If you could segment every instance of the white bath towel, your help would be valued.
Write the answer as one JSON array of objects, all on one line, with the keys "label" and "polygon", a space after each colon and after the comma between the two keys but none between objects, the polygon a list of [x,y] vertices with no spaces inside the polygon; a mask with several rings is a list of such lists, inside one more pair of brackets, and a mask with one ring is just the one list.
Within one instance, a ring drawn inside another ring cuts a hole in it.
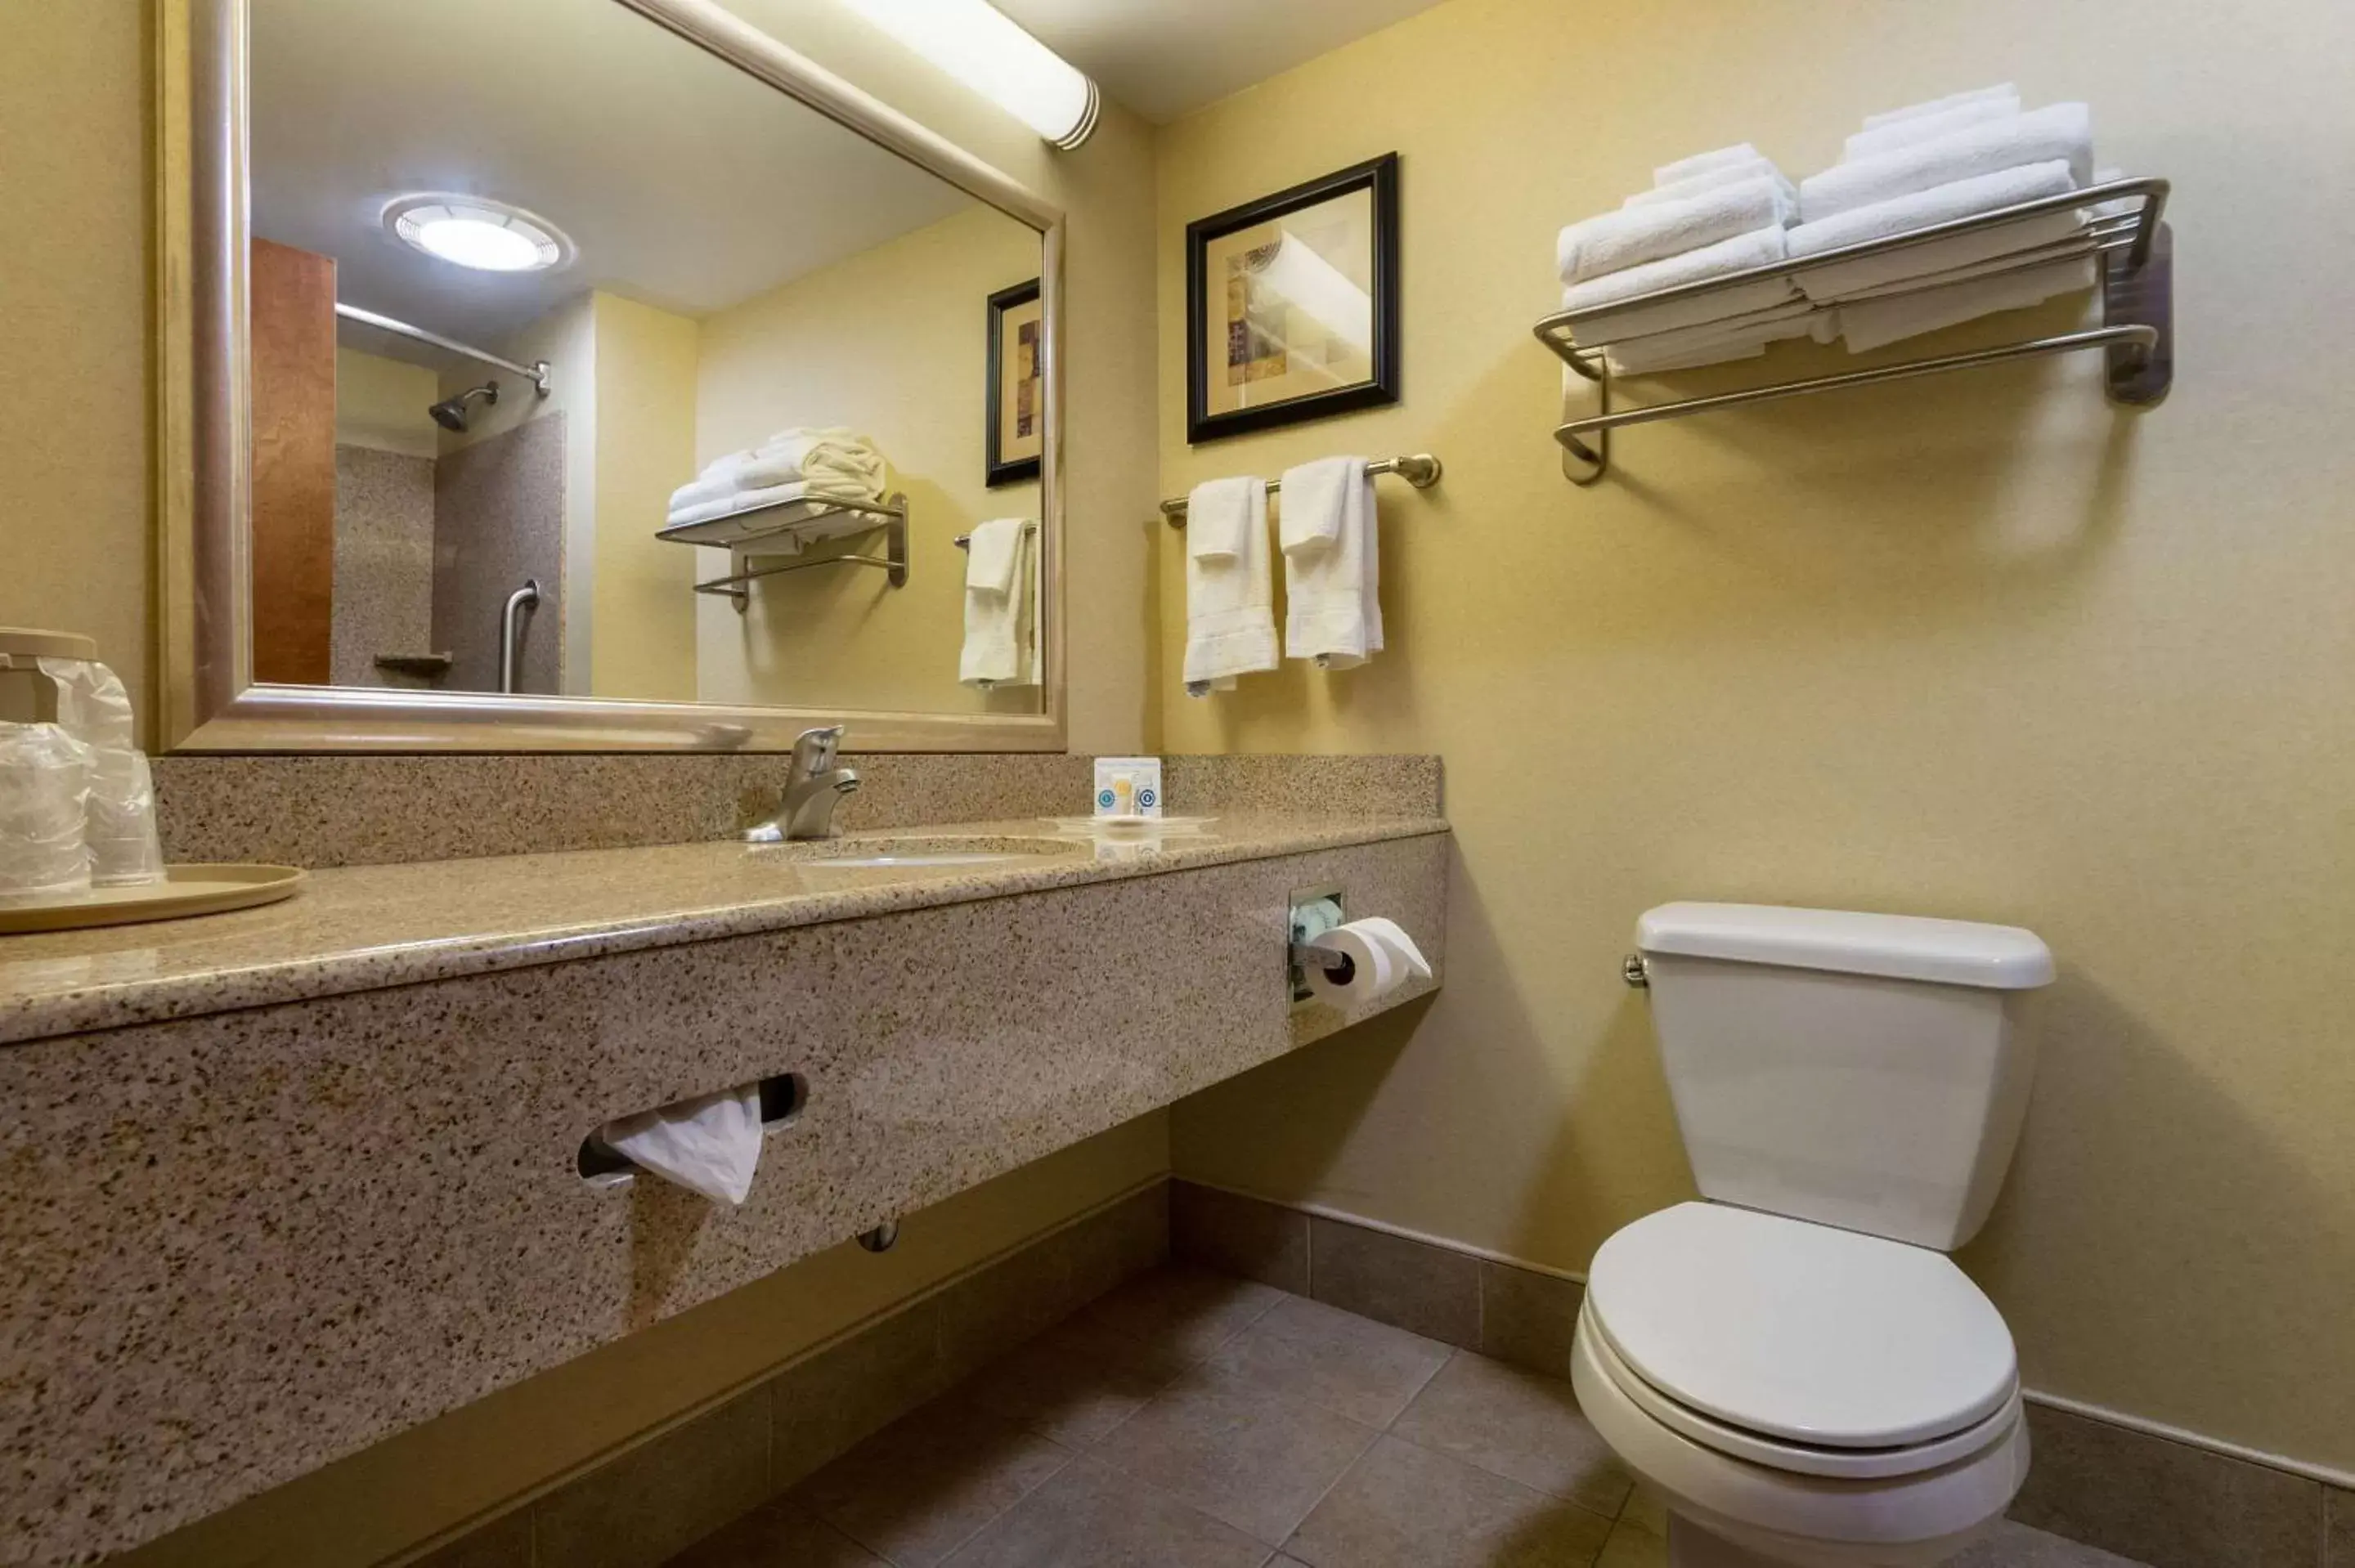
[{"label": "white bath towel", "polygon": [[728,453],[707,464],[695,480],[673,492],[670,506],[675,511],[725,499],[733,494],[807,480],[826,493],[872,500],[882,493],[887,477],[883,459],[870,440],[843,428],[786,429],[774,433],[756,448]]},{"label": "white bath towel", "polygon": [[1326,459],[1288,470],[1282,476],[1283,508],[1288,518],[1297,497],[1315,518],[1332,522],[1329,535],[1312,524],[1295,532],[1287,521],[1284,540],[1287,609],[1284,651],[1292,659],[1313,659],[1320,668],[1345,669],[1360,664],[1384,645],[1379,597],[1379,535],[1372,480],[1363,458]]},{"label": "white bath towel", "polygon": [[1004,595],[1013,590],[1028,519],[996,519],[978,524],[968,535],[965,588]]},{"label": "white bath towel", "polygon": [[2016,116],[2022,107],[2016,96],[1975,98],[1942,110],[1905,118],[1849,135],[1845,140],[1842,162],[1852,162],[1936,138],[1977,125]]},{"label": "white bath towel", "polygon": [[1752,143],[1743,143],[1691,155],[1657,167],[1654,171],[1655,186],[1666,185],[1721,168],[1760,159],[1761,155]]},{"label": "white bath towel", "polygon": [[667,515],[667,524],[672,526],[709,521],[761,507],[800,499],[817,493],[808,484],[799,481],[751,490],[729,492],[717,498],[685,506],[674,504]]},{"label": "white bath towel", "polygon": [[964,593],[964,638],[960,659],[959,682],[986,690],[1035,684],[1039,680],[1036,529],[1031,519],[1006,517],[976,525],[970,546],[974,556],[1003,556],[1012,567],[1004,588],[974,586],[969,577]]},{"label": "white bath towel", "polygon": [[2003,311],[2029,307],[2065,293],[2093,287],[2095,269],[2091,258],[2081,258],[1958,283],[1929,292],[1913,292],[1891,298],[1844,303],[1840,308],[1843,338],[1850,351],[1859,353]]},{"label": "white bath towel", "polygon": [[[1189,496],[1187,558],[1188,633],[1183,676],[1189,696],[1231,688],[1239,674],[1276,669],[1278,662],[1265,482],[1255,478],[1210,482],[1196,487]],[[1206,537],[1212,546],[1232,543],[1233,550],[1200,549],[1192,535],[1208,519],[1214,532]],[[1238,508],[1240,520],[1222,520],[1221,507]]]},{"label": "white bath towel", "polygon": [[1876,129],[1908,120],[1942,113],[1970,103],[2006,99],[2018,102],[2019,95],[2015,86],[2008,82],[1953,94],[1890,111],[1865,115],[1862,122],[1867,129]]},{"label": "white bath towel", "polygon": [[2090,183],[2093,163],[2090,110],[2083,103],[2063,103],[1959,131],[1948,135],[1826,170],[1801,182],[1801,222],[1817,222],[1852,209],[2010,168],[2058,160],[2068,164],[2075,185]]},{"label": "white bath towel", "polygon": [[1796,212],[1797,202],[1796,187],[1776,165],[1762,156],[1743,163],[1732,164],[1679,180],[1633,194],[1623,200],[1622,210],[1688,199],[1725,186],[1761,177],[1776,181],[1787,206]]},{"label": "white bath towel", "polygon": [[1605,213],[1563,228],[1557,241],[1558,273],[1565,284],[1577,285],[1651,262],[1700,249],[1747,233],[1787,225],[1794,212],[1774,178],[1756,177],[1682,199]]},{"label": "white bath towel", "polygon": [[[1787,253],[1786,230],[1774,226],[1703,248],[1567,288],[1561,296],[1564,310],[1591,310],[1657,291],[1729,275],[1784,260]],[[1703,296],[1600,313],[1576,329],[1585,341],[1593,342],[1692,326],[1772,307],[1797,297],[1797,289],[1786,277],[1774,275]]]},{"label": "white bath towel", "polygon": [[1815,308],[1804,300],[1796,300],[1744,315],[1613,344],[1606,354],[1613,375],[1652,375],[1760,355],[1770,344],[1810,335]]},{"label": "white bath towel", "polygon": [[[1885,238],[2041,198],[2063,195],[2077,187],[2065,163],[2056,160],[1998,171],[1849,210],[1790,230],[1787,242],[1794,260],[1854,244]],[[1836,299],[1903,279],[1946,270],[2005,254],[2057,243],[2083,231],[2083,214],[2069,207],[2047,216],[1798,272],[1799,287],[1814,300]]]},{"label": "white bath towel", "polygon": [[1988,277],[2094,255],[2094,242],[2089,235],[2079,235],[2061,241],[1918,276],[1898,280],[1858,291],[1842,298],[1850,302],[1893,297],[1985,277]]}]

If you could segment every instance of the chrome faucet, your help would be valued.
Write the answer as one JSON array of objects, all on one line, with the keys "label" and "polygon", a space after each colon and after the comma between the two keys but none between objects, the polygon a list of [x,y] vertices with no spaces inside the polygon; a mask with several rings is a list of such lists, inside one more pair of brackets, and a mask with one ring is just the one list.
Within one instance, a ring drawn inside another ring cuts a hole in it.
[{"label": "chrome faucet", "polygon": [[857,771],[836,766],[837,748],[845,729],[839,725],[804,731],[794,744],[780,806],[770,819],[745,831],[743,839],[755,843],[831,837],[833,811],[841,798],[857,790],[860,781]]}]

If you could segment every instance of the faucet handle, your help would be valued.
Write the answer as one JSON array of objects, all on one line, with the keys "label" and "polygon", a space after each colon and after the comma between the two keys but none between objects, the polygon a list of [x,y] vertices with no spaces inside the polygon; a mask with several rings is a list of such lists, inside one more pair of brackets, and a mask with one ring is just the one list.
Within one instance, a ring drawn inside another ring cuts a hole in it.
[{"label": "faucet handle", "polygon": [[792,768],[794,778],[807,778],[829,770],[834,767],[838,745],[845,732],[845,726],[836,725],[805,730],[796,738],[792,754]]}]

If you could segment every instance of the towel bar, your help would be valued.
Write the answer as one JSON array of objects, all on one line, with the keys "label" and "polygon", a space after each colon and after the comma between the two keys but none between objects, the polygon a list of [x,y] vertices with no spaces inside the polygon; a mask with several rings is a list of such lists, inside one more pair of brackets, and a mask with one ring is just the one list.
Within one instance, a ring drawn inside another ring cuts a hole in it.
[{"label": "towel bar", "polygon": [[[962,550],[969,550],[972,536],[969,533],[956,535],[953,540],[954,546]],[[1034,523],[1027,523],[1024,531],[1026,535],[1037,532],[1038,524]]]},{"label": "towel bar", "polygon": [[[1441,461],[1431,453],[1399,456],[1374,461],[1368,464],[1369,475],[1397,475],[1417,489],[1427,489],[1438,483],[1444,471]],[[1159,503],[1159,512],[1172,527],[1185,527],[1188,503],[1188,497],[1167,498]],[[1271,494],[1281,490],[1281,481],[1270,481],[1266,487]]]}]

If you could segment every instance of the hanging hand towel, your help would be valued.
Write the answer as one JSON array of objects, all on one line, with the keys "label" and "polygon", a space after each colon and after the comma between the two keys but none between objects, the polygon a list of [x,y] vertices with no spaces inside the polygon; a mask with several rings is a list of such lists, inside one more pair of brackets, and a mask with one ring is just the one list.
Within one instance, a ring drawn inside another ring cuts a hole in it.
[{"label": "hanging hand towel", "polygon": [[985,690],[1038,683],[1038,604],[1035,542],[1037,530],[1032,519],[1016,517],[994,520],[978,524],[971,533],[964,599],[964,638],[960,659],[959,682]]},{"label": "hanging hand towel", "polygon": [[2017,116],[2022,106],[2015,96],[1974,99],[1934,112],[1913,116],[1848,135],[1845,141],[1841,162],[1852,162],[1943,136],[1973,126]]},{"label": "hanging hand towel", "polygon": [[1332,458],[1290,469],[1282,477],[1283,505],[1287,515],[1299,500],[1310,514],[1295,536],[1288,522],[1285,541],[1287,613],[1284,645],[1287,657],[1314,659],[1320,668],[1345,669],[1356,666],[1384,646],[1379,596],[1379,535],[1371,475],[1363,458]]},{"label": "hanging hand towel", "polygon": [[[2042,198],[2062,195],[2077,187],[2066,163],[2056,160],[2003,170],[1859,207],[1789,230],[1788,246],[1794,260],[1849,245],[1883,238]],[[2081,209],[2069,208],[2041,217],[1894,250],[1877,256],[1797,272],[1798,286],[1813,300],[1837,299],[1897,281],[1936,273],[2013,252],[2041,248],[2077,236],[2083,228]]]},{"label": "hanging hand towel", "polygon": [[2015,86],[2009,82],[1964,91],[1886,111],[1866,115],[1862,122],[1868,130],[1878,129],[1910,120],[1946,112],[1971,103],[2006,100],[2017,102],[2019,96]]},{"label": "hanging hand towel", "polygon": [[1207,482],[1195,488],[1188,500],[1187,539],[1188,638],[1182,675],[1189,696],[1232,688],[1236,675],[1275,669],[1278,663],[1264,481],[1249,477]]},{"label": "hanging hand towel", "polygon": [[1752,143],[1745,143],[1691,155],[1655,168],[1655,186],[1666,185],[1726,167],[1757,160],[1762,157]]},{"label": "hanging hand towel", "polygon": [[602,1140],[642,1168],[713,1200],[741,1206],[748,1195],[762,1150],[759,1088],[755,1084],[616,1119],[602,1128]]},{"label": "hanging hand towel", "polygon": [[1558,272],[1564,284],[1578,285],[1647,263],[1693,251],[1752,232],[1787,225],[1795,213],[1774,179],[1762,176],[1710,190],[1689,198],[1605,213],[1563,228],[1557,238]]},{"label": "hanging hand towel", "polygon": [[2091,258],[2082,258],[1959,283],[1945,288],[1886,299],[1842,304],[1842,334],[1850,352],[1860,353],[1999,312],[2030,306],[2068,292],[2093,287],[2095,269]]},{"label": "hanging hand towel", "polygon": [[[1657,291],[1709,280],[1782,261],[1787,254],[1786,229],[1773,227],[1565,289],[1561,299],[1565,310],[1590,310]],[[1779,305],[1797,297],[1797,288],[1786,276],[1775,275],[1693,298],[1631,306],[1600,314],[1577,328],[1582,338],[1595,342],[1698,325]]]},{"label": "hanging hand towel", "polygon": [[2090,111],[2083,103],[2061,103],[1828,169],[1800,182],[1802,223],[1814,223],[1856,208],[2011,168],[2057,160],[2068,163],[2074,185],[2090,184],[2094,160]]}]

